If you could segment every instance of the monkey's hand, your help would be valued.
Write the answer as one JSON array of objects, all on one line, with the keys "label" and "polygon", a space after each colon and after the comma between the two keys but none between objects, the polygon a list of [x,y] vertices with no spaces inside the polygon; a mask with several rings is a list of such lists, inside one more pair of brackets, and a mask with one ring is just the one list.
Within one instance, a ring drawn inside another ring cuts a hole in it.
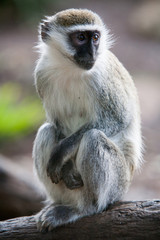
[{"label": "monkey's hand", "polygon": [[81,139],[85,131],[89,129],[87,124],[86,124],[76,132],[70,136],[62,140],[57,144],[52,153],[47,166],[47,176],[51,178],[52,182],[57,184],[62,178],[62,168],[67,161],[68,163],[68,160],[73,159],[75,158],[79,145]]},{"label": "monkey's hand", "polygon": [[51,178],[52,182],[57,184],[62,178],[62,168],[66,162],[70,159],[75,157],[78,147],[76,146],[78,145],[73,142],[72,142],[70,138],[66,138],[57,144],[52,153],[47,166],[47,176]]},{"label": "monkey's hand", "polygon": [[57,145],[53,151],[51,156],[48,162],[47,169],[47,173],[48,177],[50,177],[52,182],[56,184],[60,181],[62,177],[61,170],[63,166],[63,152],[61,148],[61,144],[60,143],[58,144]]},{"label": "monkey's hand", "polygon": [[63,166],[62,171],[62,179],[64,182],[67,188],[69,188],[71,190],[79,188],[83,186],[84,185],[81,176],[75,167],[73,159],[71,159]]}]

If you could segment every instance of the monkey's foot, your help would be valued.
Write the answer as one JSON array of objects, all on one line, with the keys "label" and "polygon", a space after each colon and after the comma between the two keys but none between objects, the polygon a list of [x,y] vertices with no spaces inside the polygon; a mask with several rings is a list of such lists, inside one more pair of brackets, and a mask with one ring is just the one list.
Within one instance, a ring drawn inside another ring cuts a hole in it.
[{"label": "monkey's foot", "polygon": [[63,175],[63,176],[62,178],[67,188],[71,189],[71,190],[82,187],[84,185],[81,177],[79,173],[77,172],[71,172],[67,175]]},{"label": "monkey's foot", "polygon": [[36,223],[37,223],[37,227],[39,231],[44,233],[50,231],[51,231],[58,226],[60,226],[70,222],[72,222],[77,219],[78,216],[75,210],[74,210],[68,206],[64,206],[60,205],[56,206],[53,204],[51,204],[40,211],[35,217]]},{"label": "monkey's foot", "polygon": [[62,171],[62,179],[64,182],[67,188],[71,189],[71,190],[82,187],[84,185],[83,182],[83,181],[80,174],[73,168],[73,164],[71,160],[69,161],[63,166]]},{"label": "monkey's foot", "polygon": [[39,231],[44,233],[50,231],[51,231],[57,226],[57,222],[55,220],[54,212],[54,208],[50,206],[48,206],[46,207],[39,212],[35,217],[37,225],[37,227]]}]

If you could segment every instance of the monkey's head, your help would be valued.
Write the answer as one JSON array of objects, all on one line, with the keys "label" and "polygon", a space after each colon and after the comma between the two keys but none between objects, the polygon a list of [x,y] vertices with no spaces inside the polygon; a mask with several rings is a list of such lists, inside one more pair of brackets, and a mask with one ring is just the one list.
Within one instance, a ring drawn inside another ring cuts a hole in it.
[{"label": "monkey's head", "polygon": [[67,9],[69,10],[62,11],[50,17],[43,21],[41,25],[40,35],[43,42],[52,49],[58,51],[63,57],[72,62],[73,62],[81,68],[87,70],[91,69],[95,63],[99,55],[103,53],[105,48],[109,47],[108,44],[109,42],[107,37],[108,33],[100,17],[96,14],[91,11],[84,9],[85,10],[79,9]]}]

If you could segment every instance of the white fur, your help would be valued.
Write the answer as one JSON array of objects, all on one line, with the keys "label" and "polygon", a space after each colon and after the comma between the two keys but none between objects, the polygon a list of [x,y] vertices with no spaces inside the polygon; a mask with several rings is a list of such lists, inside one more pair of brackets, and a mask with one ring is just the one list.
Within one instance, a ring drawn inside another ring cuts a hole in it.
[{"label": "white fur", "polygon": [[[73,133],[86,123],[96,119],[96,115],[95,102],[96,100],[90,88],[90,82],[97,78],[100,83],[106,81],[107,81],[107,71],[112,72],[112,69],[107,69],[108,65],[108,49],[111,44],[110,38],[104,25],[93,26],[89,25],[70,26],[67,30],[60,29],[60,32],[53,28],[50,34],[51,39],[46,43],[40,41],[39,48],[41,56],[36,68],[35,73],[42,71],[41,82],[36,83],[42,90],[42,95],[44,107],[45,108],[48,122],[54,124],[54,121],[58,118],[63,125],[65,135],[67,136]],[[84,70],[78,67],[73,61],[74,50],[68,44],[66,37],[66,32],[75,31],[79,30],[98,30],[102,33],[98,53],[99,54],[95,64],[91,70]],[[54,201],[60,203],[76,205],[81,209],[82,209],[85,203],[80,189],[73,191],[66,188],[63,182],[62,182],[57,185],[53,184],[46,174],[47,162],[55,143],[52,138],[44,152],[40,149],[33,151],[35,155],[34,158],[39,160],[40,164],[38,174],[45,186],[49,197]],[[123,151],[123,145],[125,141],[129,140],[134,143],[135,148],[133,151],[134,157],[132,156],[126,155],[126,160],[134,166],[136,167],[140,165],[141,147],[141,142],[139,116],[135,115],[133,120],[133,124],[126,129],[110,139],[112,141]],[[42,145],[44,140],[43,136],[40,136],[43,129],[46,125],[43,125],[40,129],[37,135],[35,148]],[[99,210],[103,209],[106,203],[105,194],[100,194],[98,205]],[[119,75],[118,71],[122,72],[125,70],[117,68],[114,77],[118,79]],[[126,85],[126,92],[129,92],[130,84],[130,78]],[[126,78],[130,77],[126,73]]]},{"label": "white fur", "polygon": [[72,203],[72,206],[76,206],[78,205],[81,209],[83,205],[84,204],[81,197],[81,190],[77,190],[73,191],[67,188],[66,187],[63,182],[62,182],[57,185],[52,183],[50,178],[47,175],[46,168],[47,170],[47,164],[50,157],[51,151],[54,147],[55,144],[53,136],[50,136],[49,139],[48,143],[44,149],[40,147],[44,144],[45,138],[44,133],[45,135],[44,129],[48,127],[49,129],[50,125],[51,124],[45,123],[39,129],[36,137],[35,142],[33,149],[33,158],[38,161],[38,166],[35,166],[35,169],[39,178],[43,184],[44,185],[44,189],[47,196],[47,199],[55,202],[60,204],[61,203],[66,204],[68,205]]},{"label": "white fur", "polygon": [[[107,38],[105,34],[102,36],[99,47],[99,55],[94,66],[90,71],[84,70],[80,68],[69,58],[64,56],[64,54],[68,56],[70,53],[70,48],[68,51],[68,45],[63,37],[59,37],[56,32],[53,36],[51,41],[50,41],[48,46],[44,43],[40,43],[39,47],[41,54],[41,58],[36,68],[35,72],[45,69],[45,75],[44,77],[45,81],[48,81],[48,87],[45,91],[45,95],[43,103],[46,110],[47,118],[49,122],[53,122],[57,118],[63,122],[66,136],[67,135],[76,131],[76,130],[87,122],[95,119],[94,113],[95,99],[89,87],[90,82],[92,78],[97,78],[97,74],[95,75],[99,70],[100,79],[104,73],[107,60],[107,55],[106,51],[102,50],[104,44],[107,48]],[[57,49],[57,45],[61,45],[61,47]],[[88,25],[85,29],[89,29]],[[108,46],[109,48],[109,41]]]},{"label": "white fur", "polygon": [[[98,77],[98,81],[106,81],[103,76],[107,76],[107,57],[108,55],[107,50],[110,46],[111,42],[107,30],[102,26],[88,26],[90,25],[82,26],[74,26],[67,29],[67,31],[86,30],[93,29],[104,30],[99,47],[99,55],[93,68],[89,72],[80,68],[68,58],[63,56],[64,54],[69,55],[71,50],[68,46],[67,41],[62,37],[61,33],[51,33],[52,39],[47,46],[44,42],[40,42],[39,46],[41,57],[35,71],[43,70],[44,77],[45,81],[48,81],[48,87],[46,87],[44,100],[43,102],[47,117],[47,120],[52,123],[57,117],[63,123],[64,133],[67,136],[74,132],[87,122],[94,120],[96,118],[95,113],[95,99],[89,87],[89,82]],[[134,140],[137,147],[135,147],[135,161],[136,167],[140,165],[141,153],[141,139],[139,127],[139,116],[136,115],[132,127],[125,131],[125,133],[120,133],[111,139],[119,146],[123,145],[121,139],[128,139]],[[104,50],[104,46],[106,46],[106,50]],[[98,72],[99,78],[97,75]]]},{"label": "white fur", "polygon": [[[93,120],[94,121],[96,117],[95,112],[95,97],[90,88],[90,83],[95,77],[97,80],[97,72],[99,72],[99,81],[101,81],[103,76],[106,71],[107,57],[107,53],[102,46],[105,46],[107,50],[110,45],[109,41],[107,41],[107,31],[104,31],[104,34],[101,39],[99,49],[99,55],[93,68],[88,71],[82,69],[63,55],[64,52],[67,56],[71,53],[67,43],[65,42],[65,38],[59,37],[59,33],[54,33],[51,40],[48,45],[40,41],[39,48],[41,57],[36,67],[35,72],[43,70],[43,75],[46,82],[47,80],[47,86],[44,93],[43,102],[48,122],[53,123],[57,117],[62,122],[64,129],[64,134],[67,136],[79,129],[84,124]],[[39,176],[44,185],[45,185],[48,198],[60,203],[68,204],[72,203],[72,206],[78,206],[79,209],[83,209],[84,205],[84,200],[80,189],[73,191],[66,188],[63,182],[57,185],[53,184],[46,174],[47,162],[45,159],[49,159],[54,143],[52,140],[48,145],[44,152],[41,152],[41,149],[37,150],[33,149],[33,153],[38,153],[38,156],[34,156],[34,160],[36,158],[40,159]],[[39,130],[37,136],[36,145],[40,146],[43,139],[40,135],[42,130],[46,127],[45,123]],[[82,26],[78,27],[76,25],[76,29],[72,27],[72,31],[78,29],[82,29]],[[90,30],[89,26],[85,26],[85,30]],[[100,30],[97,26],[93,29]],[[41,156],[45,156],[43,160]],[[104,203],[100,205],[100,209]]]}]

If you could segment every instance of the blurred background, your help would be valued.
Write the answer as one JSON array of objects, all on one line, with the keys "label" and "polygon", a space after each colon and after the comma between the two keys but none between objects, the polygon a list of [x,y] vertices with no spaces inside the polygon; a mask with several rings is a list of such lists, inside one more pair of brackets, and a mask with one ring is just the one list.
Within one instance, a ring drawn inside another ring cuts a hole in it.
[{"label": "blurred background", "polygon": [[38,39],[38,33],[37,28],[40,21],[46,15],[52,15],[58,11],[73,7],[78,8],[88,8],[98,13],[102,18],[113,35],[116,41],[112,49],[113,52],[125,66],[132,75],[138,90],[140,100],[142,116],[142,130],[145,148],[144,157],[144,163],[140,172],[135,174],[132,184],[129,191],[125,196],[125,200],[134,200],[155,199],[160,198],[160,0],[101,0],[97,1],[81,0],[71,0],[67,1],[59,0],[1,0],[0,3],[0,220],[13,217],[32,214],[38,211],[42,206],[41,201],[43,198],[42,191],[37,182],[32,170],[33,166],[32,161],[32,147],[36,132],[39,126],[43,123],[45,118],[43,109],[34,87],[33,73],[36,60],[39,57],[34,48]]}]

